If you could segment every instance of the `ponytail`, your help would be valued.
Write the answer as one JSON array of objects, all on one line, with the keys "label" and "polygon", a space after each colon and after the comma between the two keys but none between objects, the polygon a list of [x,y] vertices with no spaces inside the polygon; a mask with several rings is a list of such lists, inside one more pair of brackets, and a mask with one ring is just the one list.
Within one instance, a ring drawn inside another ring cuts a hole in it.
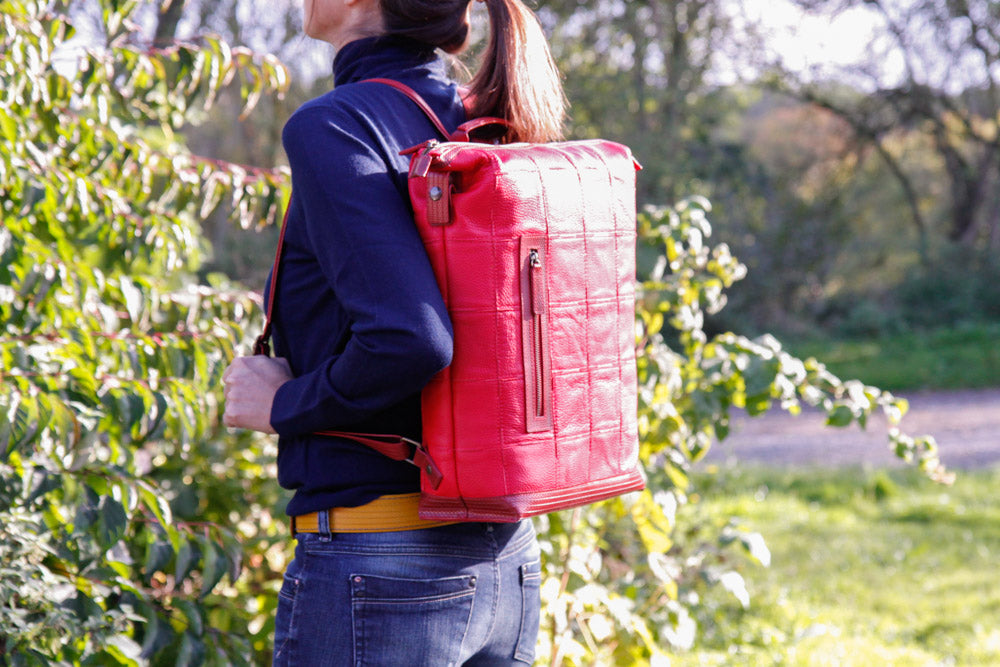
[{"label": "ponytail", "polygon": [[470,85],[471,117],[496,116],[506,119],[511,125],[506,141],[548,142],[562,139],[566,102],[558,71],[537,18],[521,0],[484,0],[490,14],[491,34],[481,65]]},{"label": "ponytail", "polygon": [[[566,103],[558,72],[537,18],[521,0],[481,0],[487,5],[491,25],[489,42],[479,69],[469,86],[470,117],[493,116],[503,118],[511,124],[504,141],[548,142],[561,139]],[[465,47],[469,33],[468,15],[470,0],[379,0],[387,34],[409,37],[451,53],[457,53]]]}]

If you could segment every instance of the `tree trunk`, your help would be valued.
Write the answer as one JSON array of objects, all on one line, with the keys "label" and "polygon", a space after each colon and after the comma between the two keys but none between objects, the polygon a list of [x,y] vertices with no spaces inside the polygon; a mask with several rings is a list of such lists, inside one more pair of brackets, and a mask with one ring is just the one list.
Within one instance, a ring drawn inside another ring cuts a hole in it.
[{"label": "tree trunk", "polygon": [[175,40],[177,27],[182,15],[186,0],[164,0],[159,12],[156,29],[154,36],[153,43],[154,48],[165,48],[170,46]]},{"label": "tree trunk", "polygon": [[929,237],[928,225],[921,211],[920,204],[920,195],[911,178],[906,172],[900,162],[887,148],[883,136],[872,127],[867,118],[841,106],[808,90],[792,94],[805,101],[816,105],[831,112],[846,122],[852,129],[860,142],[866,142],[875,150],[899,185],[918,236],[918,251],[921,263],[926,266],[930,264]]}]

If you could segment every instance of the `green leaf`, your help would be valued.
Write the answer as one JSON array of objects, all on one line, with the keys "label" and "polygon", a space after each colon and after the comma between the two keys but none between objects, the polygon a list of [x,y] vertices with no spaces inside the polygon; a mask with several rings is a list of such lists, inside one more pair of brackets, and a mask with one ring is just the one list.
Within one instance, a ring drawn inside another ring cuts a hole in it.
[{"label": "green leaf", "polygon": [[104,611],[98,602],[83,591],[78,589],[75,596],[66,602],[66,606],[74,611],[78,619],[101,619],[104,615]]},{"label": "green leaf", "polygon": [[771,554],[762,534],[755,532],[753,533],[744,533],[740,535],[739,540],[746,552],[757,562],[765,567],[769,567],[771,562]]},{"label": "green leaf", "polygon": [[151,610],[151,613],[147,616],[148,620],[143,629],[142,657],[148,659],[152,657],[163,648],[173,643],[174,637],[174,633],[169,623],[162,618],[156,612]]},{"label": "green leaf", "polygon": [[202,664],[205,657],[205,644],[201,639],[186,631],[183,637],[177,659],[175,663],[176,667],[194,667]]},{"label": "green leaf", "polygon": [[198,605],[189,600],[180,599],[175,601],[175,605],[182,613],[186,620],[185,624],[188,632],[200,637],[204,634],[204,623],[202,613]]},{"label": "green leaf", "polygon": [[190,573],[201,557],[200,550],[195,543],[194,540],[189,538],[183,541],[177,553],[176,557],[174,575],[178,585]]},{"label": "green leaf", "polygon": [[13,144],[18,138],[18,127],[14,119],[7,113],[5,109],[0,108],[0,132],[8,144]]},{"label": "green leaf", "polygon": [[749,607],[750,602],[750,598],[744,578],[738,572],[730,571],[721,574],[718,579],[724,589],[733,595],[741,604],[744,609]]},{"label": "green leaf", "polygon": [[84,488],[84,500],[78,505],[74,520],[74,527],[77,532],[85,532],[99,520],[99,510],[98,508],[100,497],[89,485]]},{"label": "green leaf", "polygon": [[142,659],[142,647],[127,636],[119,634],[110,638],[106,649],[108,653],[116,658],[124,665],[139,665]]},{"label": "green leaf", "polygon": [[148,584],[152,577],[157,571],[163,571],[165,567],[169,564],[174,555],[174,551],[170,542],[165,540],[156,540],[148,543],[145,557],[143,565],[143,577]]},{"label": "green leaf", "polygon": [[22,449],[32,442],[37,437],[39,430],[39,412],[36,398],[22,394],[17,400],[12,421],[13,430],[12,449]]},{"label": "green leaf", "polygon": [[14,450],[15,444],[12,435],[13,429],[13,425],[7,415],[6,410],[0,410],[0,443],[5,443],[0,451],[3,455],[2,460],[8,460],[10,452]]},{"label": "green leaf", "polygon": [[744,372],[745,390],[749,401],[761,397],[770,396],[772,386],[780,369],[780,364],[776,358],[764,358],[757,356],[752,356]]},{"label": "green leaf", "polygon": [[826,423],[831,426],[838,427],[844,427],[850,425],[854,418],[853,412],[848,405],[838,404],[829,411],[827,416]]},{"label": "green leaf", "polygon": [[201,599],[206,597],[221,579],[227,570],[228,561],[225,553],[219,545],[210,539],[205,539],[202,543],[202,548],[204,553],[204,557],[202,569],[202,584],[200,594]]},{"label": "green leaf", "polygon": [[752,416],[758,416],[768,411],[772,406],[772,400],[767,396],[760,395],[752,398],[748,396],[746,399],[745,408],[748,414]]},{"label": "green leaf", "polygon": [[33,482],[31,486],[31,490],[24,502],[26,506],[33,504],[37,499],[53,490],[61,488],[63,484],[63,480],[58,475],[48,474],[43,468],[37,468],[33,476]]},{"label": "green leaf", "polygon": [[[172,516],[169,503],[163,496],[160,491],[145,484],[141,484],[139,491],[140,500],[145,507],[151,510],[162,528],[168,529],[172,521]],[[179,544],[173,544],[174,549],[179,549]]]},{"label": "green leaf", "polygon": [[227,559],[229,577],[231,582],[235,583],[241,574],[243,558],[243,550],[242,546],[236,538],[226,530],[222,535],[223,545],[223,549]]},{"label": "green leaf", "polygon": [[98,508],[97,538],[100,545],[105,548],[109,548],[122,538],[126,530],[128,518],[124,508],[121,503],[105,495],[100,501]]}]

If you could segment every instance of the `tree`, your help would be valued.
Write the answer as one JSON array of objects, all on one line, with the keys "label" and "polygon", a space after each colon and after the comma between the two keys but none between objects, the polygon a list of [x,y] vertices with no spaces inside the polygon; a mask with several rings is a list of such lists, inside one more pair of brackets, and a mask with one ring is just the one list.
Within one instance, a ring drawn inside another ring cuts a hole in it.
[{"label": "tree", "polygon": [[152,45],[156,48],[166,48],[173,45],[176,38],[176,33],[178,24],[183,14],[185,0],[167,0],[160,5],[157,17],[157,22]]},{"label": "tree", "polygon": [[572,133],[579,137],[604,136],[633,146],[645,169],[639,196],[642,202],[674,201],[689,192],[693,181],[700,185],[721,159],[709,135],[721,115],[732,109],[715,107],[710,100],[708,79],[729,29],[727,14],[719,0],[645,0],[637,2],[564,0],[542,4],[541,17],[550,30],[554,54],[565,77],[567,94],[572,103]]},{"label": "tree", "polygon": [[864,2],[803,0],[798,3],[812,11],[836,13],[859,5],[869,9],[879,28],[871,46],[877,57],[830,73],[843,81],[872,90],[871,94],[836,95],[836,89],[815,80],[797,80],[784,73],[780,79],[794,82],[789,89],[797,96],[837,113],[853,127],[859,138],[872,146],[892,172],[906,198],[912,220],[922,237],[921,249],[925,262],[929,260],[929,235],[935,231],[923,213],[917,184],[903,157],[891,151],[892,137],[901,129],[926,134],[944,165],[950,208],[944,235],[951,241],[970,247],[996,247],[1000,240],[1000,201],[996,196],[1000,183],[1000,7],[990,0],[921,0],[905,3],[870,0]]}]

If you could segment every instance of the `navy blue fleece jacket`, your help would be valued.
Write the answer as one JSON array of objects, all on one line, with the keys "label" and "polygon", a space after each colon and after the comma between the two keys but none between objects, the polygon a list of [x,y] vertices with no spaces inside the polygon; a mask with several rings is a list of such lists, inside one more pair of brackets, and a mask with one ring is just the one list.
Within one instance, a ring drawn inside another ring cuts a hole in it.
[{"label": "navy blue fleece jacket", "polygon": [[284,126],[283,143],[291,168],[293,186],[273,317],[274,354],[288,358],[294,377],[276,392],[270,422],[279,435],[278,478],[282,487],[295,491],[286,513],[296,515],[337,506],[357,506],[384,494],[414,492],[420,484],[416,467],[393,461],[353,441],[310,435],[319,429],[398,434],[420,439],[419,392],[432,376],[451,362],[452,328],[423,246],[413,222],[406,187],[408,160],[399,151],[437,136],[431,124],[408,98],[386,85],[362,80],[377,77],[399,80],[419,92],[450,130],[466,119],[456,85],[446,76],[446,65],[430,47],[402,38],[382,37],[355,41],[338,51],[334,64],[335,89],[301,106]]}]

